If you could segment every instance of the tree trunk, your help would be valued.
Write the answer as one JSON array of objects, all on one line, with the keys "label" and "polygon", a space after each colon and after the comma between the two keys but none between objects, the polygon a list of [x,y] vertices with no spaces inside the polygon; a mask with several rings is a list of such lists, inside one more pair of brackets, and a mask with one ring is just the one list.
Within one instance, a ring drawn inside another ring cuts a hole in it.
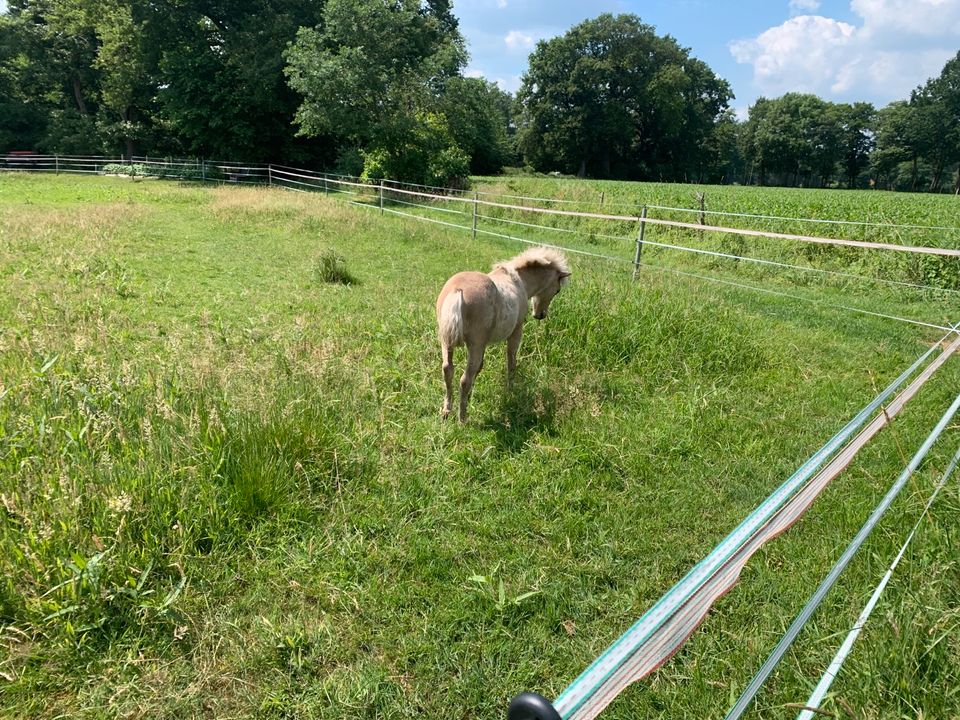
[{"label": "tree trunk", "polygon": [[79,77],[74,75],[73,84],[73,89],[79,112],[86,117],[89,113],[85,101],[82,94],[82,89]]},{"label": "tree trunk", "polygon": [[601,157],[601,171],[602,177],[606,179],[610,177],[611,160],[609,150],[604,150],[604,151]]},{"label": "tree trunk", "polygon": [[[135,150],[134,143],[134,139],[128,135],[124,137],[124,140],[128,159],[131,164],[133,163],[133,158]],[[131,108],[127,108],[122,112],[122,117],[125,123],[129,126],[131,118]]]},{"label": "tree trunk", "polygon": [[586,158],[582,158],[581,160],[579,169],[577,175],[580,178],[586,178],[586,171],[587,163]]},{"label": "tree trunk", "polygon": [[938,156],[934,172],[931,181],[929,191],[934,192],[939,192],[941,188],[944,163],[943,162],[943,155],[942,151]]},{"label": "tree trunk", "polygon": [[911,191],[915,191],[918,178],[918,157],[914,155],[912,164],[911,185],[910,187]]}]

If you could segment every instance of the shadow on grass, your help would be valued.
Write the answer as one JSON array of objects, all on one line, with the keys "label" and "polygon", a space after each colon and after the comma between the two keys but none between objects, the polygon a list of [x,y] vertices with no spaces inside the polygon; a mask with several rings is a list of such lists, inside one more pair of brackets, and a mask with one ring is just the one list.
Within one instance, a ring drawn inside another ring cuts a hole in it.
[{"label": "shadow on grass", "polygon": [[533,433],[544,433],[552,435],[555,431],[555,419],[557,408],[557,399],[555,393],[548,387],[539,387],[518,373],[508,388],[504,383],[496,412],[482,422],[481,428],[494,431],[496,446],[501,450],[511,452],[522,450]]}]

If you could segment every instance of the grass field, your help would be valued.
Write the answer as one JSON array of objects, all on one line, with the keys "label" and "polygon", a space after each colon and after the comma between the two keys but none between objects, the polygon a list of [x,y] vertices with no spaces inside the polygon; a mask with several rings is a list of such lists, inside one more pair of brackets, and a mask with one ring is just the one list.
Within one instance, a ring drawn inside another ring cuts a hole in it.
[{"label": "grass field", "polygon": [[[530,688],[552,698],[807,457],[943,332],[645,269],[634,285],[628,268],[573,257],[574,276],[543,323],[530,323],[521,350],[516,391],[505,393],[502,346],[490,351],[464,427],[438,419],[442,392],[432,304],[446,276],[514,255],[521,246],[349,205],[341,199],[264,189],[199,187],[123,179],[0,175],[0,715],[13,718],[498,718],[512,694]],[[721,717],[960,387],[960,363],[954,357],[827,491],[798,525],[760,552],[680,653],[655,675],[625,692],[603,718]],[[960,497],[955,480],[938,501],[834,687],[837,717],[960,717],[960,568],[956,554]],[[958,444],[955,425],[938,444],[761,695],[752,717],[791,717],[787,704],[802,702],[882,574]],[[914,312],[938,322],[951,319],[952,297],[846,283],[803,288],[860,306]],[[917,220],[957,222],[918,205]],[[844,193],[811,193],[809,202],[828,203]],[[791,277],[758,278],[789,287]],[[734,278],[742,267],[712,268]]]}]

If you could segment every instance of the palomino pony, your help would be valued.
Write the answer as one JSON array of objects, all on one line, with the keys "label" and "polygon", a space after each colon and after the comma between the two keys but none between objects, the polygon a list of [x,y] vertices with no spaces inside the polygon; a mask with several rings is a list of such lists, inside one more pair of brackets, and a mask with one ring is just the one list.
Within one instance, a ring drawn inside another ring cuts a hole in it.
[{"label": "palomino pony", "polygon": [[459,421],[463,424],[474,381],[482,368],[486,346],[495,342],[507,340],[507,376],[509,381],[516,366],[516,356],[520,343],[529,300],[532,299],[533,316],[539,320],[545,319],[550,302],[567,281],[571,273],[563,254],[547,247],[534,247],[508,261],[496,264],[489,274],[473,271],[458,272],[445,283],[437,300],[436,307],[443,360],[443,374],[446,392],[441,414],[446,419],[451,411],[454,369],[453,362],[454,349],[463,344],[467,349],[467,366],[460,380]]}]

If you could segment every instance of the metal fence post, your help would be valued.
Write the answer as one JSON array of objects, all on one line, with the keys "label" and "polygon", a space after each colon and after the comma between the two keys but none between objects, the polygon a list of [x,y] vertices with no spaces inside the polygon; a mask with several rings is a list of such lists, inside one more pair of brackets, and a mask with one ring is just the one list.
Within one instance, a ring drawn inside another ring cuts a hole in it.
[{"label": "metal fence post", "polygon": [[478,210],[478,192],[475,191],[474,196],[473,208],[472,227],[472,234],[473,240],[476,240],[477,234]]},{"label": "metal fence post", "polygon": [[641,215],[639,221],[639,227],[636,245],[634,263],[633,280],[636,281],[639,271],[642,250],[644,239],[647,211],[647,207],[645,204],[642,208]]},{"label": "metal fence post", "polygon": [[379,202],[381,216],[384,212],[384,181],[382,178],[380,182],[379,193]]},{"label": "metal fence post", "polygon": [[59,156],[55,154],[55,174],[59,176]]},{"label": "metal fence post", "polygon": [[271,186],[273,185],[272,168],[272,164],[268,164],[268,185]]},{"label": "metal fence post", "polygon": [[328,183],[327,174],[323,172],[324,189],[324,193],[327,194],[329,190],[328,189]]}]

